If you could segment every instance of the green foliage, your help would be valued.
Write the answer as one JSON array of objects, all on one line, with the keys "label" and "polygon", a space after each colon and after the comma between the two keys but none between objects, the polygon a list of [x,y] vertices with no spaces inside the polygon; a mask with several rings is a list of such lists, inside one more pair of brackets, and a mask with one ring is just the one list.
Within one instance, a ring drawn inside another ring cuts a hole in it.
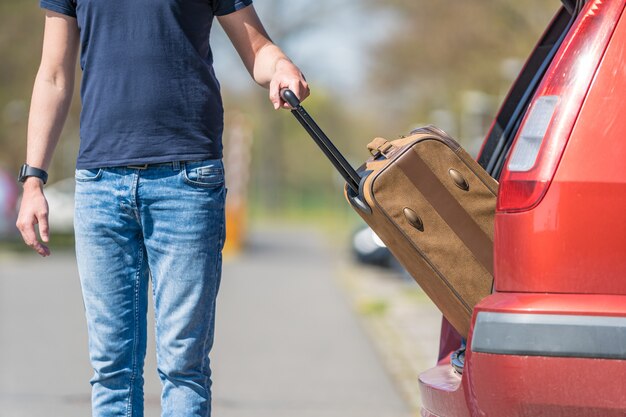
[{"label": "green foliage", "polygon": [[385,119],[394,124],[413,122],[417,119],[427,120],[432,109],[442,108],[460,112],[462,93],[467,90],[477,90],[497,97],[505,91],[513,80],[505,70],[507,60],[515,59],[521,63],[530,52],[552,16],[561,4],[558,0],[465,0],[461,1],[441,0],[386,0],[366,0],[372,7],[392,15],[395,23],[389,36],[381,41],[373,53],[377,58],[369,78],[374,90],[393,95],[400,105],[389,107],[390,111],[384,113]]},{"label": "green foliage", "polygon": [[[289,112],[285,110],[275,111],[269,102],[265,91],[257,90],[244,97],[237,97],[225,90],[226,120],[227,127],[229,122],[229,115],[235,111],[243,111],[253,128],[253,154],[250,179],[250,197],[258,212],[275,217],[282,217],[296,209],[311,216],[326,216],[329,210],[335,210],[342,219],[351,211],[343,197],[343,181],[313,141]],[[307,109],[338,147],[355,166],[367,158],[366,145],[374,128],[349,112],[330,95],[316,89],[316,94],[307,99],[305,103]]]},{"label": "green foliage", "polygon": [[[503,67],[511,58],[523,62],[552,15],[559,6],[558,0],[410,0],[362,0],[358,3],[372,15],[371,27],[388,24],[389,31],[371,51],[367,84],[351,96],[357,99],[349,105],[333,91],[324,91],[316,84],[313,97],[306,101],[307,108],[337,145],[356,166],[368,157],[365,146],[374,135],[392,138],[407,132],[416,125],[432,122],[432,111],[436,109],[450,110],[456,125],[461,124],[462,100],[467,90],[480,90],[494,99],[489,104],[494,108],[512,81],[511,74],[503,74]],[[282,216],[295,210],[310,214],[334,212],[343,221],[351,210],[343,200],[342,181],[310,138],[287,111],[273,111],[264,90],[253,86],[247,93],[234,93],[225,88],[226,123],[235,111],[243,113],[252,126],[254,139],[250,184],[251,205],[259,212]],[[0,0],[0,166],[15,171],[24,159],[28,105],[40,56],[43,23],[43,14],[35,0]],[[309,35],[325,14],[333,13],[333,3],[298,5],[287,0],[270,0],[259,7],[272,34],[282,45]],[[53,162],[51,181],[71,175],[78,144],[78,124],[80,100],[76,97]],[[292,8],[311,10],[308,14],[296,13],[297,20],[283,18]]]},{"label": "green foliage", "polygon": [[[16,172],[25,159],[26,151],[26,136],[29,107],[33,84],[40,61],[44,22],[44,13],[38,6],[38,0],[0,0],[0,9],[0,69],[0,167]],[[78,145],[78,122],[81,102],[78,98],[78,87],[76,92],[72,108],[65,127],[58,150],[54,159],[50,178],[51,182],[71,175]]]},{"label": "green foliage", "polygon": [[15,169],[24,158],[25,152],[25,136],[28,105],[32,85],[40,56],[43,24],[43,15],[33,2],[3,0],[0,4],[0,55],[2,59],[0,66],[0,147],[0,165]]},{"label": "green foliage", "polygon": [[388,301],[381,299],[365,299],[367,300],[362,300],[358,303],[357,308],[362,315],[380,317],[385,315],[389,311],[390,305]]}]

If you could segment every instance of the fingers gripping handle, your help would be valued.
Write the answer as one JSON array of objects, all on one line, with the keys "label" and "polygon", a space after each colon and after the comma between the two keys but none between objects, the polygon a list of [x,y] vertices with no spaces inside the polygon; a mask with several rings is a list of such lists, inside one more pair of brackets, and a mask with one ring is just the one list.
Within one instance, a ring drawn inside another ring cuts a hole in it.
[{"label": "fingers gripping handle", "polygon": [[293,91],[287,88],[285,88],[280,91],[281,98],[286,102],[294,109],[299,106],[300,106],[300,101]]},{"label": "fingers gripping handle", "polygon": [[301,105],[297,96],[290,90],[285,88],[280,91],[281,98],[289,104],[292,108],[292,113],[317,144],[345,180],[355,195],[359,195],[360,176],[339,151],[316,123]]}]

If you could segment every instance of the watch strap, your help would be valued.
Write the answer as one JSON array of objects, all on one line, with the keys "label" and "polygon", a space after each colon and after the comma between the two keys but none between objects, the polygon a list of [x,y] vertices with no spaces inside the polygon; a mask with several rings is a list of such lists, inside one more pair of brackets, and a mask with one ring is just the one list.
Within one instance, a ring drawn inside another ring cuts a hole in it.
[{"label": "watch strap", "polygon": [[41,179],[44,185],[46,184],[48,177],[48,173],[44,170],[24,164],[21,168],[18,178],[18,181],[23,183],[29,177],[36,177]]}]

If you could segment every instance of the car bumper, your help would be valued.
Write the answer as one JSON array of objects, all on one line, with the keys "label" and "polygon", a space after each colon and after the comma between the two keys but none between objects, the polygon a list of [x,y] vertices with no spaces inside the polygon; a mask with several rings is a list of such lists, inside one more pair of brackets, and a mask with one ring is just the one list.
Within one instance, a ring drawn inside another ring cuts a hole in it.
[{"label": "car bumper", "polygon": [[487,298],[476,307],[472,334],[466,360],[464,387],[471,415],[498,416],[626,416],[626,383],[623,376],[626,372],[626,296],[607,295],[541,294],[497,293]]}]

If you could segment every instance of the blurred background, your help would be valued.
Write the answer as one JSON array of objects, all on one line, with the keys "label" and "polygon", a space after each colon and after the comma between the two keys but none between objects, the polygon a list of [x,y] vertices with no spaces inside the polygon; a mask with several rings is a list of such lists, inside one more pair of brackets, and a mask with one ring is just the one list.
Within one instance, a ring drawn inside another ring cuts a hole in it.
[{"label": "blurred background", "polygon": [[[216,370],[225,380],[226,393],[218,391],[219,415],[298,415],[354,415],[407,416],[418,408],[417,373],[431,365],[436,354],[440,316],[343,200],[341,180],[310,139],[287,111],[274,112],[265,91],[252,82],[229,42],[216,23],[211,37],[226,110],[225,157],[229,195],[225,278],[229,278],[222,290],[223,328],[239,328],[240,334],[218,335]],[[392,139],[430,122],[446,130],[475,156],[497,108],[559,2],[540,0],[470,0],[460,1],[356,0],[351,2],[286,0],[256,0],[255,5],[271,36],[303,70],[313,91],[305,106],[355,166],[368,157],[365,146],[375,135]],[[0,417],[50,415],[50,406],[67,415],[86,415],[89,374],[80,296],[72,252],[73,173],[79,140],[79,87],[52,163],[47,193],[51,214],[53,260],[40,260],[23,249],[14,226],[20,189],[13,180],[25,157],[25,141],[30,95],[41,52],[43,14],[36,0],[0,0]],[[148,404],[158,408],[158,382],[154,376],[148,380]],[[277,322],[273,331],[257,335],[262,315]],[[265,279],[263,286],[245,279],[251,272]],[[262,305],[249,291],[264,293],[270,300]],[[266,369],[253,364],[281,362],[283,367]],[[263,399],[276,395],[275,402],[259,400],[253,393],[264,392]],[[293,384],[297,377],[317,385]],[[323,374],[318,379],[304,376],[314,372]],[[311,335],[312,328],[321,329],[316,338]],[[238,339],[250,334],[254,341]],[[249,376],[257,371],[259,381]]]}]

